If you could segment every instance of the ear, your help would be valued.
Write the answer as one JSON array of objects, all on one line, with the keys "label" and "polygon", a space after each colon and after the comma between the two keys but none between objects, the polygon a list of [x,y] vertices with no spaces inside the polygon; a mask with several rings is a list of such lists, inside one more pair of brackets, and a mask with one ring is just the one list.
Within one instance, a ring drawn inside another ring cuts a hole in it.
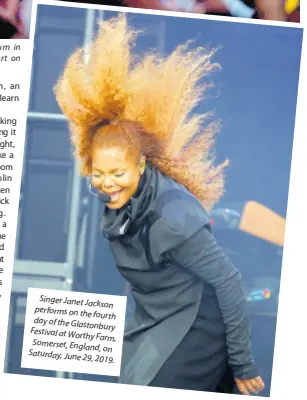
[{"label": "ear", "polygon": [[145,156],[141,156],[140,161],[140,175],[143,175],[146,165],[146,158]]}]

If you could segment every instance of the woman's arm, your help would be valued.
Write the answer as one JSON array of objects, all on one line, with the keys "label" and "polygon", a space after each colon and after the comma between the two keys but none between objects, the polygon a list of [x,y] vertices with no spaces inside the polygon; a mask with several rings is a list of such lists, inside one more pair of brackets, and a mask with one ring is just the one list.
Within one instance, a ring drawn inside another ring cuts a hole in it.
[{"label": "woman's arm", "polygon": [[288,17],[285,8],[285,0],[269,0],[271,1],[263,0],[255,0],[255,4],[257,9],[259,12],[260,16],[264,19],[268,20],[283,21],[287,21]]},{"label": "woman's arm", "polygon": [[229,356],[229,363],[232,367],[235,378],[244,379],[251,379],[258,376],[255,364],[251,353],[250,332],[250,326],[247,308],[241,276],[239,272],[225,255],[221,248],[218,246],[213,236],[206,227],[203,227],[181,245],[169,251],[169,255],[174,262],[187,270],[215,288],[219,305],[224,323],[226,327],[227,343]]}]

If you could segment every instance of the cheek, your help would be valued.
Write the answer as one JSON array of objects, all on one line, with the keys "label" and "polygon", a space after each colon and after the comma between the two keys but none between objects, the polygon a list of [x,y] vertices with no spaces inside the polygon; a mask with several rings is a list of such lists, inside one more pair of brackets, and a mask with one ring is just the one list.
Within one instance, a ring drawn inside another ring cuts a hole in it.
[{"label": "cheek", "polygon": [[91,185],[94,187],[99,188],[101,186],[102,182],[103,181],[99,178],[96,178],[92,177],[91,180]]},{"label": "cheek", "polygon": [[117,184],[123,188],[125,189],[129,189],[133,190],[137,187],[138,183],[138,175],[136,174],[130,174],[126,176],[117,181]]}]

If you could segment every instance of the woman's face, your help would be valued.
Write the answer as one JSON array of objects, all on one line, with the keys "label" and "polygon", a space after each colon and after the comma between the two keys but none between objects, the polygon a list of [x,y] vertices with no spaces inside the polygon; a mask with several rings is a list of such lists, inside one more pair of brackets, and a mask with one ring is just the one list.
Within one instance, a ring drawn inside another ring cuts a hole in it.
[{"label": "woman's face", "polygon": [[99,192],[109,194],[111,197],[111,201],[107,203],[107,207],[113,209],[118,209],[124,206],[136,192],[140,178],[144,171],[145,167],[145,158],[143,157],[138,161],[124,149],[119,147],[101,148],[97,146],[93,146],[92,151],[92,184]]}]

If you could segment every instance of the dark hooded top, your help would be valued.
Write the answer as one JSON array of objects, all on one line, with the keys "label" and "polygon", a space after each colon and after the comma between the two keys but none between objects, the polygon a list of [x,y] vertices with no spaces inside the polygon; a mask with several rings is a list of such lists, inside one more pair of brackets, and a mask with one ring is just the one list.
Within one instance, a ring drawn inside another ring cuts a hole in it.
[{"label": "dark hooded top", "polygon": [[105,208],[102,223],[102,231],[108,239],[118,270],[130,284],[135,306],[134,312],[126,324],[120,377],[119,382],[127,384],[149,385],[163,365],[190,330],[197,317],[201,316],[201,327],[204,333],[203,351],[209,355],[207,369],[215,368],[214,361],[223,353],[235,377],[242,379],[254,378],[258,376],[251,352],[249,316],[240,273],[233,265],[217,244],[210,230],[209,217],[199,200],[184,187],[148,164],[135,194],[123,208],[116,210]]}]

